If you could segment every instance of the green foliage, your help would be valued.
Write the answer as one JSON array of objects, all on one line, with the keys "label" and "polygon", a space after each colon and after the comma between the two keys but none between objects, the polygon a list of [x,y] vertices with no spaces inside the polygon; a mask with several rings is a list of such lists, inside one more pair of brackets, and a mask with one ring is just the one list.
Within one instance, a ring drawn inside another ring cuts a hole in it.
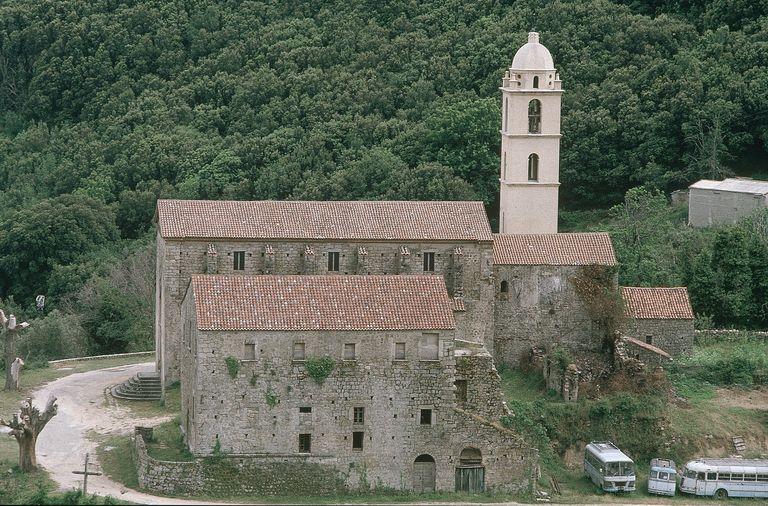
[{"label": "green foliage", "polygon": [[768,384],[768,345],[764,339],[740,336],[734,340],[723,339],[714,341],[704,345],[698,345],[691,357],[682,358],[676,366],[675,373],[677,377],[683,376],[702,382],[717,385],[733,385],[750,386],[756,384]]},{"label": "green foliage", "polygon": [[234,379],[237,377],[239,370],[240,365],[240,361],[235,357],[231,356],[226,356],[225,360],[228,372],[231,378]]},{"label": "green foliage", "polygon": [[265,400],[269,408],[274,408],[279,402],[279,396],[271,390],[268,390],[265,394]]},{"label": "green foliage", "polygon": [[561,346],[557,345],[550,353],[550,357],[557,366],[560,371],[564,372],[569,365],[573,362],[572,358],[567,350]]},{"label": "green foliage", "polygon": [[75,315],[64,313],[58,310],[54,310],[43,317],[32,320],[31,325],[26,331],[20,334],[17,348],[19,356],[23,357],[28,367],[30,361],[44,361],[56,359],[83,356],[87,354],[88,344],[79,317]]},{"label": "green foliage", "polygon": [[316,383],[323,384],[325,380],[332,372],[335,366],[334,360],[329,355],[317,358],[308,358],[304,364],[308,374]]}]

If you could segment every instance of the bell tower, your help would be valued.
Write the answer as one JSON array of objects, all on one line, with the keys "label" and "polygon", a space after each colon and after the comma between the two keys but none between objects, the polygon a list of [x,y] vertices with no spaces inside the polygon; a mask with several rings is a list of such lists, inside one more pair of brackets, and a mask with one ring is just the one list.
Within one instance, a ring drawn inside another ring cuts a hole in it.
[{"label": "bell tower", "polygon": [[550,53],[539,41],[539,32],[529,32],[527,43],[518,50],[509,69],[505,74],[502,85],[502,109],[499,230],[506,234],[557,233],[558,225],[559,158],[560,133],[561,83]]}]

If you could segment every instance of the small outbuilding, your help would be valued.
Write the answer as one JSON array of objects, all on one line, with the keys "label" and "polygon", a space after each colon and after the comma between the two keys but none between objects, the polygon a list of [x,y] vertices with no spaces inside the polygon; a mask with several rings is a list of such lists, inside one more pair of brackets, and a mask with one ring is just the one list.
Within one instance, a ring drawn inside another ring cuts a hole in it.
[{"label": "small outbuilding", "polygon": [[694,316],[686,287],[660,288],[634,287],[622,287],[621,291],[626,317],[625,332],[629,338],[662,350],[672,357],[692,353],[694,337]]},{"label": "small outbuilding", "polygon": [[740,219],[753,213],[758,210],[768,208],[768,181],[754,180],[750,178],[728,178],[722,181],[701,180],[690,186],[688,199],[689,211],[689,225],[695,227],[707,227],[717,225],[733,224]]}]

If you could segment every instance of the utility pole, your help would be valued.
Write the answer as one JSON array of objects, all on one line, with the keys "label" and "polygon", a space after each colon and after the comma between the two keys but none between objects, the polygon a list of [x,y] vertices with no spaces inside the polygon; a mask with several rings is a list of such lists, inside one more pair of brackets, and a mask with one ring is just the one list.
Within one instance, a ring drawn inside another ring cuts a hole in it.
[{"label": "utility pole", "polygon": [[95,476],[99,476],[103,473],[95,472],[88,472],[89,457],[89,453],[86,453],[85,459],[84,470],[82,471],[71,471],[75,474],[79,474],[84,475],[83,486],[83,497],[86,498],[87,496],[87,484],[88,476],[91,475]]}]

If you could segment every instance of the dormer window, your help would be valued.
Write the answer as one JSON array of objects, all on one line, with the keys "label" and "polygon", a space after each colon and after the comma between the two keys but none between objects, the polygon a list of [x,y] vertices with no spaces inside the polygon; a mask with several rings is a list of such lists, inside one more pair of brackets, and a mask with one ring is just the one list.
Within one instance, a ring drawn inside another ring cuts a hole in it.
[{"label": "dormer window", "polygon": [[529,102],[528,111],[528,119],[529,123],[528,132],[531,133],[541,133],[541,105],[540,100],[534,99]]},{"label": "dormer window", "polygon": [[233,254],[233,270],[237,271],[241,271],[245,270],[245,251],[234,251]]}]

